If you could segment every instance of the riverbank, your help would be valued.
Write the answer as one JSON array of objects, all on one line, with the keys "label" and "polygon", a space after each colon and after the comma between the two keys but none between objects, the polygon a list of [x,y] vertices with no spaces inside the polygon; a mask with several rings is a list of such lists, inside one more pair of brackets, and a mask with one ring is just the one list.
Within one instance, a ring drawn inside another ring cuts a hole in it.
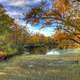
[{"label": "riverbank", "polygon": [[[80,78],[79,79],[80,75],[80,56],[55,56],[39,55],[19,55],[21,56],[17,56],[5,61],[1,62],[0,63],[0,80],[79,80]],[[78,63],[74,62],[77,60],[78,60]]]}]

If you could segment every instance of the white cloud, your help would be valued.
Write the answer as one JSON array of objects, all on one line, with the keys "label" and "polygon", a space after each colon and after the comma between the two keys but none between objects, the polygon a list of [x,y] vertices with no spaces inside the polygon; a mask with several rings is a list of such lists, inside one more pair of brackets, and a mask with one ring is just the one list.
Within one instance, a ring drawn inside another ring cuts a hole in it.
[{"label": "white cloud", "polygon": [[50,36],[54,34],[55,32],[56,31],[52,31],[54,30],[50,27],[45,28],[41,30],[37,29],[33,26],[31,24],[27,24],[27,26],[26,26],[31,33],[33,34],[38,33],[42,34],[46,36]]},{"label": "white cloud", "polygon": [[13,16],[17,15],[22,16],[22,13],[21,13],[15,11],[11,12],[7,12],[5,13]]},{"label": "white cloud", "polygon": [[28,5],[32,5],[37,3],[41,1],[42,0],[6,0],[10,3],[7,5],[17,6],[21,6]]},{"label": "white cloud", "polygon": [[9,0],[10,4],[9,5],[17,6],[21,6],[26,4],[26,0]]},{"label": "white cloud", "polygon": [[6,2],[6,0],[0,0],[0,3]]}]

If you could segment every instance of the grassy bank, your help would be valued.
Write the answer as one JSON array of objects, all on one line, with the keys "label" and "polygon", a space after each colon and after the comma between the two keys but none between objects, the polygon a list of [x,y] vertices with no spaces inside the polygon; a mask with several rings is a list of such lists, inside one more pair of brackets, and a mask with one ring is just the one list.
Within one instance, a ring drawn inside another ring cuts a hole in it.
[{"label": "grassy bank", "polygon": [[80,56],[76,57],[78,56],[60,56],[62,57],[58,56],[54,56],[38,55],[19,55],[21,56],[17,56],[5,61],[1,62],[0,63],[0,80],[80,80],[80,62],[76,63],[75,60],[78,59],[78,62],[80,60],[80,58],[79,60]]}]

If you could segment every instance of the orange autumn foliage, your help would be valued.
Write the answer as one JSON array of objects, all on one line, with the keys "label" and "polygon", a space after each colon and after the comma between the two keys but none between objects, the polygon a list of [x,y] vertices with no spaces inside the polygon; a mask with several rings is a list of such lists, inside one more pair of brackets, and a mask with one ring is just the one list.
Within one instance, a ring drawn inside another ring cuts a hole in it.
[{"label": "orange autumn foliage", "polygon": [[63,40],[64,39],[68,39],[69,38],[68,34],[67,34],[63,31],[59,31],[61,30],[57,31],[56,32],[54,36],[54,40],[59,41]]},{"label": "orange autumn foliage", "polygon": [[80,38],[78,37],[80,37],[80,33],[76,34],[77,35],[72,36],[65,32],[61,30],[57,30],[59,31],[56,31],[55,35],[53,36],[53,40],[58,43],[57,48],[62,48],[60,49],[67,48],[79,48],[80,46],[77,42],[76,44],[76,41],[79,42],[80,42]]},{"label": "orange autumn foliage", "polygon": [[69,0],[55,0],[55,8],[62,14],[63,14],[70,9],[70,5],[68,1]]}]

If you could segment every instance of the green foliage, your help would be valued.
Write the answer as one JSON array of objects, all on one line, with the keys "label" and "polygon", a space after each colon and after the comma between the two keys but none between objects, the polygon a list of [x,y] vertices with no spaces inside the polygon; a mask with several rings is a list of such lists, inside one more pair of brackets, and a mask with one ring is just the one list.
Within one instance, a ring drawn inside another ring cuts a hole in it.
[{"label": "green foliage", "polygon": [[16,53],[20,53],[18,54],[23,53],[23,47],[25,43],[27,38],[28,38],[29,34],[25,28],[22,28],[14,22],[14,20],[6,14],[5,15],[5,11],[3,7],[4,6],[0,6],[0,56],[3,55],[10,55],[14,54],[15,56]]},{"label": "green foliage", "polygon": [[[5,14],[5,11],[4,8],[2,6],[0,6],[0,55],[2,51],[3,55],[9,55],[15,52],[16,51],[16,48],[11,46],[12,46],[15,44],[13,42],[12,40],[9,40],[9,36],[12,33],[12,30],[10,29],[11,25],[14,23],[13,19],[11,18],[8,15]],[[1,55],[0,56],[1,56]]]}]

